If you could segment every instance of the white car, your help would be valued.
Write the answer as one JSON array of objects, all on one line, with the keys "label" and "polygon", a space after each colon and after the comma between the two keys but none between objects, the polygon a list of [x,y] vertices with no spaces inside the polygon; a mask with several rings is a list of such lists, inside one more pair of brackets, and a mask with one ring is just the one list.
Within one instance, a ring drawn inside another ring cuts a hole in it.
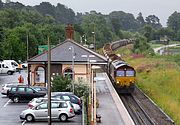
[{"label": "white car", "polygon": [[22,69],[23,68],[27,68],[28,64],[28,63],[25,62],[21,64]]},{"label": "white car", "polygon": [[[41,97],[37,98],[33,98],[28,104],[28,107],[31,108],[33,108],[37,105],[43,102],[47,102],[48,100],[48,98],[46,97]],[[60,101],[60,99],[56,98],[51,98],[51,101]]]},{"label": "white car", "polygon": [[70,101],[72,104],[74,108],[76,114],[77,112],[77,114],[81,113],[81,102],[80,98],[73,94],[74,93],[68,92],[52,92],[52,96],[51,97],[60,99],[66,101]]},{"label": "white car", "polygon": [[8,95],[8,91],[12,88],[11,87],[18,85],[18,83],[16,82],[10,82],[12,83],[7,83],[2,85],[1,94],[4,95]]},{"label": "white car", "polygon": [[[75,116],[74,110],[73,110],[71,102],[67,101],[52,101],[51,104],[51,118],[54,119],[60,119],[60,121],[68,121],[66,120]],[[48,102],[43,102],[31,109],[30,108],[25,110],[21,112],[20,117],[20,119],[25,120],[28,122],[34,121],[37,120],[47,120],[48,118]]]}]

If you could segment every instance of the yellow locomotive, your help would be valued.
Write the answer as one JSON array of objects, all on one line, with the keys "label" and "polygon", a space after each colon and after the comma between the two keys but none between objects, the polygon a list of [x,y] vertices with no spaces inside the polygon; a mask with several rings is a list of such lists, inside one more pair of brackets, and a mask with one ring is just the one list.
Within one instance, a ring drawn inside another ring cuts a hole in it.
[{"label": "yellow locomotive", "polygon": [[121,60],[114,60],[109,63],[109,74],[111,78],[111,80],[112,80],[115,87],[119,93],[130,93],[134,91],[135,81],[136,72],[135,72],[134,68],[129,65],[125,62]]},{"label": "yellow locomotive", "polygon": [[136,79],[136,72],[134,68],[132,67],[113,52],[113,50],[118,48],[119,47],[126,45],[133,42],[130,41],[129,43],[128,40],[119,40],[121,41],[117,41],[112,44],[108,43],[109,44],[104,45],[103,50],[104,54],[108,59],[107,73],[108,73],[113,84],[116,89],[119,93],[130,93],[134,91]]}]

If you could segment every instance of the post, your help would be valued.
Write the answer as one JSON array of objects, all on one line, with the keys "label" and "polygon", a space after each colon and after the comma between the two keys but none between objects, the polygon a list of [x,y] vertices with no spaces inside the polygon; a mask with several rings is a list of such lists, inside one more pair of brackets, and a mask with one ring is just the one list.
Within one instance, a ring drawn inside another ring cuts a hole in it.
[{"label": "post", "polygon": [[[93,92],[94,96],[93,100],[94,98],[94,125],[96,125],[96,87],[94,79],[94,77],[96,74],[96,72],[94,72],[93,75],[93,86],[94,94]],[[95,70],[95,69],[94,68],[94,70]],[[93,71],[92,70],[92,72],[93,72]]]},{"label": "post", "polygon": [[84,118],[85,117],[84,114],[84,96],[82,96],[82,125],[85,125]]},{"label": "post", "polygon": [[51,61],[51,51],[49,37],[48,38],[48,125],[51,125],[51,77],[50,79],[51,75],[50,69]]},{"label": "post", "polygon": [[74,48],[75,47],[71,46],[70,45],[69,50],[73,51],[72,52],[72,74],[73,72],[72,77],[72,86],[73,90],[72,90],[74,94],[74,79],[75,75],[74,70],[74,65],[75,55]]},{"label": "post", "polygon": [[[29,66],[27,61],[27,72],[28,76],[27,77],[28,85],[30,85],[30,79]],[[29,55],[28,50],[29,52],[28,48],[29,44],[29,40],[28,33],[27,34],[27,40],[26,38],[27,42],[27,60],[28,62]]]},{"label": "post", "polygon": [[91,111],[91,125],[94,125],[94,100],[93,102],[94,97],[94,93],[93,80],[93,70],[91,69],[92,74],[91,77],[92,80],[90,84],[91,84],[91,108],[92,106]]}]

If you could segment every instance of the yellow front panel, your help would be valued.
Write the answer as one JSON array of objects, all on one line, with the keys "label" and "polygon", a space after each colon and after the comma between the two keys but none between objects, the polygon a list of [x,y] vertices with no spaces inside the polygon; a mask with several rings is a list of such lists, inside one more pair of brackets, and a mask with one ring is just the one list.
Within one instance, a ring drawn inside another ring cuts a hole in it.
[{"label": "yellow front panel", "polygon": [[116,85],[119,86],[123,86],[121,87],[126,86],[130,86],[130,85],[135,83],[135,77],[116,77]]}]

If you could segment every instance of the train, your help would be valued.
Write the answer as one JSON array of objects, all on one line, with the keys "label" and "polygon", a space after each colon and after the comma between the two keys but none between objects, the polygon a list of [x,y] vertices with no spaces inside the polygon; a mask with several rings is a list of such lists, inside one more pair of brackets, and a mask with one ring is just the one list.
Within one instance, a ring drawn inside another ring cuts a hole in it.
[{"label": "train", "polygon": [[136,78],[136,73],[135,69],[131,66],[119,56],[114,53],[114,50],[118,48],[132,43],[132,40],[124,39],[126,40],[115,41],[117,42],[109,43],[105,44],[103,48],[103,52],[104,54],[107,58],[108,59],[107,72],[114,86],[118,93],[131,93],[133,92],[135,88]]}]

